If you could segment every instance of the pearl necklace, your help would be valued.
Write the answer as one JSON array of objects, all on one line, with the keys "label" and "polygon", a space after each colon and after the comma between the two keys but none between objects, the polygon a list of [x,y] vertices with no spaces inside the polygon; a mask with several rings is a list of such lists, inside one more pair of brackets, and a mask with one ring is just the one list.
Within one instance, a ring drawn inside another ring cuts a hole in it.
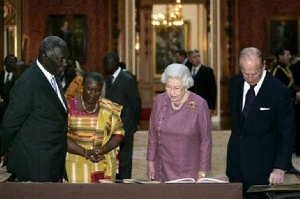
[{"label": "pearl necklace", "polygon": [[182,100],[181,101],[179,106],[175,106],[175,103],[173,102],[171,102],[172,107],[174,110],[178,110],[181,109],[181,108],[186,100],[187,100],[189,93],[187,92],[186,91],[185,95],[184,95]]},{"label": "pearl necklace", "polygon": [[86,107],[85,106],[82,95],[81,96],[81,100],[82,106],[85,111],[86,112],[90,114],[91,114],[95,113],[98,107],[98,103],[96,103],[95,107],[92,111],[88,111]]}]

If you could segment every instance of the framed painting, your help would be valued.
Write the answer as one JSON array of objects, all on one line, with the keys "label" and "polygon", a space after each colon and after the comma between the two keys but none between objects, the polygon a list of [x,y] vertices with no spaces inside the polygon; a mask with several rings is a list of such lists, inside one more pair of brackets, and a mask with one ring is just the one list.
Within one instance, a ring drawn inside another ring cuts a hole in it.
[{"label": "framed painting", "polygon": [[83,63],[86,59],[86,16],[84,15],[52,15],[50,16],[49,17],[49,35],[55,35],[61,37],[67,44],[70,52],[70,56],[74,58],[78,61]]},{"label": "framed painting", "polygon": [[270,57],[274,57],[276,50],[284,48],[289,50],[292,55],[298,55],[299,53],[299,38],[298,40],[299,32],[299,22],[298,18],[276,17],[272,17],[274,18],[268,18],[267,20],[268,48],[268,53]]},{"label": "framed painting", "polygon": [[179,27],[175,27],[161,28],[154,27],[153,36],[153,51],[154,77],[155,79],[159,79],[165,68],[169,65],[175,62],[175,55],[177,50],[181,49],[185,49],[185,50],[189,49],[189,24],[186,20],[183,25]]}]

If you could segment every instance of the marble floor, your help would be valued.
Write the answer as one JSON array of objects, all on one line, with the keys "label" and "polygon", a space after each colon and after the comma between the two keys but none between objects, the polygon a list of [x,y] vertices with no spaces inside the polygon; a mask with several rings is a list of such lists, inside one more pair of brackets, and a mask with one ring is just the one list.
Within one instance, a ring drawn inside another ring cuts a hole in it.
[{"label": "marble floor", "polygon": [[[230,130],[213,130],[212,135],[213,139],[212,156],[212,170],[208,173],[207,177],[219,178],[223,178],[225,175],[226,153],[227,144],[230,133]],[[147,167],[146,158],[147,143],[148,133],[146,130],[136,132],[134,140],[133,166],[132,178],[137,179],[147,179],[146,170]],[[285,179],[285,184],[300,183],[300,175],[286,174]],[[296,169],[300,170],[300,158],[293,156],[293,164]]]}]

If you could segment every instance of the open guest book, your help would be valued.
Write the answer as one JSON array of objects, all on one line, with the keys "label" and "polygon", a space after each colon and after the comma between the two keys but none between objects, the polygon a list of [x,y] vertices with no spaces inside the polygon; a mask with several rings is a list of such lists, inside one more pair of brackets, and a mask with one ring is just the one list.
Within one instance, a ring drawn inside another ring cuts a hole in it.
[{"label": "open guest book", "polygon": [[143,184],[157,184],[161,182],[157,181],[144,179],[125,179],[121,180],[115,179],[101,179],[100,178],[99,183],[105,184],[110,183],[128,183]]},{"label": "open guest book", "polygon": [[191,178],[182,178],[180,179],[173,180],[164,182],[167,183],[230,183],[227,181],[221,180],[213,178],[202,178],[197,181],[195,179]]},{"label": "open guest book", "polygon": [[144,179],[123,179],[123,183],[130,183],[145,184],[156,184],[160,183],[159,181]]}]

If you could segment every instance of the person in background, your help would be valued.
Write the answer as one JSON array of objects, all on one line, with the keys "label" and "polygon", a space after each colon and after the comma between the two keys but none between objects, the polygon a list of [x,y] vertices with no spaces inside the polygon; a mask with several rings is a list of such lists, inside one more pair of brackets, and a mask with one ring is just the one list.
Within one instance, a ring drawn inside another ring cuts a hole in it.
[{"label": "person in background", "polygon": [[119,56],[114,52],[110,52],[105,55],[103,63],[103,68],[106,75],[106,83],[105,97],[110,100],[123,106],[121,117],[123,125],[125,132],[125,137],[122,142],[120,146],[120,161],[119,172],[116,179],[127,179],[131,178],[132,166],[133,142],[134,134],[137,130],[141,109],[141,100],[139,94],[137,85],[137,81],[130,75],[122,70],[119,66]]},{"label": "person in background", "polygon": [[76,74],[76,61],[73,59],[69,58],[67,62],[67,66],[64,72],[62,79],[62,84],[66,99],[68,100],[72,98],[74,98],[80,95],[82,91],[82,83],[83,79],[82,76]]},{"label": "person in background", "polygon": [[19,78],[26,69],[27,68],[26,64],[22,61],[17,61],[16,64],[15,69],[13,73],[13,78],[10,80],[8,80],[5,86],[5,96],[3,100],[4,102],[4,112],[9,104],[10,92],[18,78]]},{"label": "person in background", "polygon": [[126,72],[130,75],[136,80],[136,76],[132,74],[132,73],[127,70],[127,66],[126,66],[125,62],[120,62],[119,65],[122,70]]},{"label": "person in background", "polygon": [[[295,101],[295,107],[296,121],[300,121],[300,59],[298,56],[293,62],[290,67],[291,72],[292,72],[294,83],[294,89],[292,89],[296,92]],[[298,122],[296,122],[296,129],[295,148],[295,152],[297,157],[300,157],[300,123]]]},{"label": "person in background", "polygon": [[291,158],[295,134],[295,117],[293,103],[290,90],[281,82],[265,70],[266,64],[259,49],[252,47],[241,50],[239,57],[239,64],[241,73],[230,80],[229,91],[230,112],[232,121],[232,131],[229,140],[227,150],[227,155],[226,174],[229,178],[229,182],[239,182],[243,183],[243,192],[244,198],[258,198],[261,196],[254,194],[246,194],[249,187],[253,185],[257,185],[280,184],[284,182],[284,173],[290,168]]},{"label": "person in background", "polygon": [[294,84],[292,73],[290,69],[290,63],[291,55],[289,50],[285,49],[279,49],[275,52],[275,56],[277,61],[274,65],[271,71],[271,72],[273,75],[274,76],[286,85],[287,87],[292,89]]},{"label": "person in background", "polygon": [[191,72],[192,67],[191,58],[193,57],[191,57],[194,51],[195,50],[190,50],[189,52],[188,50],[187,60],[185,64],[189,69]]},{"label": "person in background", "polygon": [[[2,123],[2,119],[6,108],[7,101],[7,97],[5,96],[6,92],[5,93],[6,89],[7,82],[9,82],[12,78],[13,80],[13,74],[15,70],[17,59],[17,57],[16,56],[12,54],[9,54],[5,57],[4,62],[4,70],[0,72],[0,124]],[[0,163],[2,163],[3,162],[5,153],[4,152],[1,143],[1,134],[0,136]]]},{"label": "person in background", "polygon": [[194,86],[192,86],[189,90],[197,94],[206,100],[208,104],[211,114],[212,114],[215,109],[216,104],[217,92],[216,82],[214,74],[212,68],[201,64],[200,54],[198,50],[193,50],[189,52],[190,56],[190,60],[192,64],[191,74],[194,80]]},{"label": "person in background", "polygon": [[4,104],[8,102],[4,102],[7,97],[5,96],[7,92],[6,93],[6,89],[7,83],[11,80],[15,78],[16,77],[12,77],[16,74],[16,64],[18,60],[17,59],[13,54],[10,54],[6,56],[4,60],[4,70],[0,72],[0,95],[1,101],[0,120],[0,124],[5,110],[4,108]]},{"label": "person in background", "polygon": [[[29,66],[22,61],[17,61],[15,69],[13,73],[13,78],[6,83],[5,88],[5,96],[3,100],[3,103],[4,113],[7,107],[8,107],[10,95],[10,92],[17,80],[28,67]],[[3,163],[3,166],[7,166],[8,156],[9,156],[9,152],[6,154],[5,155]],[[16,176],[12,175],[10,179],[14,179],[15,177]]]},{"label": "person in background", "polygon": [[152,110],[150,118],[147,154],[147,174],[150,179],[163,182],[181,178],[192,178],[197,180],[206,176],[206,172],[211,169],[211,158],[212,142],[211,125],[209,111],[207,103],[203,98],[189,91],[188,88],[192,86],[194,82],[187,67],[181,64],[171,64],[164,71],[161,78],[161,82],[165,84],[166,92],[158,95],[155,100]]},{"label": "person in background", "polygon": [[181,49],[182,50],[177,50],[175,56],[176,56],[175,58],[175,62],[180,64],[184,64],[184,65],[188,62],[187,53],[185,50]]},{"label": "person in background", "polygon": [[56,36],[48,36],[40,44],[38,59],[23,73],[14,86],[10,94],[10,101],[7,109],[5,112],[1,128],[1,134],[3,149],[5,153],[10,149],[10,154],[8,158],[7,171],[15,174],[19,182],[61,182],[63,177],[65,177],[65,159],[67,150],[72,153],[83,156],[93,161],[100,161],[101,156],[97,155],[95,150],[87,150],[69,139],[67,139],[67,122],[68,118],[66,101],[62,89],[60,82],[59,77],[66,67],[69,56],[67,45],[62,39]]},{"label": "person in background", "polygon": [[98,155],[103,156],[101,161],[97,163],[93,163],[78,155],[67,153],[66,161],[66,165],[69,182],[74,183],[79,183],[98,182],[99,179],[115,179],[118,166],[117,158],[119,146],[124,136],[124,132],[122,122],[120,117],[122,106],[100,97],[102,86],[104,81],[102,76],[94,71],[86,75],[83,81],[83,93],[79,96],[68,101],[69,124],[68,133],[69,138],[86,149],[96,149]]},{"label": "person in background", "polygon": [[[291,90],[291,94],[294,102],[295,102],[295,106],[294,106],[296,117],[299,117],[297,116],[299,109],[299,108],[297,104],[297,98],[300,94],[299,90],[296,89],[294,80],[296,80],[297,76],[291,71],[290,66],[291,56],[290,51],[284,48],[282,48],[276,50],[275,55],[277,61],[272,69],[271,73]],[[299,174],[300,172],[296,169],[294,167],[291,162],[291,168],[287,170],[287,173],[294,174]],[[299,143],[296,142],[299,136],[298,133],[296,133],[296,137],[294,145],[294,147],[296,150],[298,146],[299,148]],[[300,131],[300,130],[297,123],[296,126],[296,132],[297,132]]]}]

